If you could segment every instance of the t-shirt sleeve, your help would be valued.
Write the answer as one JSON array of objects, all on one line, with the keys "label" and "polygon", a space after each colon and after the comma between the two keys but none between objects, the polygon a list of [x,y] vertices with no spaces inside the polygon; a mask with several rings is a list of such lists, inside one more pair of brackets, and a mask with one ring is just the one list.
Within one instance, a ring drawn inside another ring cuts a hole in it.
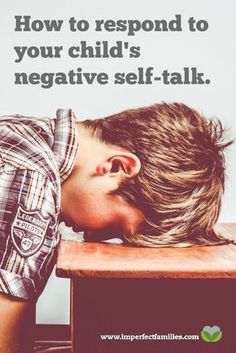
[{"label": "t-shirt sleeve", "polygon": [[59,241],[58,220],[58,214],[59,212],[57,203],[59,190],[55,190],[54,184],[49,177],[37,171],[14,168],[10,165],[3,165],[0,170],[0,276],[0,292],[29,301],[36,301],[44,288],[55,263],[56,252]]}]

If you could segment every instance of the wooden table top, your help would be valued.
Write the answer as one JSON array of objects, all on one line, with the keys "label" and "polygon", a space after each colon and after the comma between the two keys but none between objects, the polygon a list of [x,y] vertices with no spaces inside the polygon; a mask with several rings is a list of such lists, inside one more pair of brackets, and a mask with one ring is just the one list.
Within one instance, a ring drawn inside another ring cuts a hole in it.
[{"label": "wooden table top", "polygon": [[[236,245],[232,244],[203,247],[179,248],[140,248],[120,244],[96,243],[91,243],[63,240],[60,244],[56,273],[58,277],[75,278],[236,278]],[[217,227],[224,236],[236,240],[236,224],[218,224]]]}]

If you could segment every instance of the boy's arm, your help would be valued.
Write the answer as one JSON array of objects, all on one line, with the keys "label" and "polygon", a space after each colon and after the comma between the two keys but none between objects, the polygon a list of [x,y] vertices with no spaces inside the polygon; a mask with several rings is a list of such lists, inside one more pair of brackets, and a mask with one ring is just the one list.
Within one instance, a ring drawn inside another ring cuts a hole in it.
[{"label": "boy's arm", "polygon": [[57,205],[55,201],[56,197],[54,189],[54,185],[49,178],[36,171],[16,169],[12,167],[9,171],[0,173],[0,192],[1,196],[0,205],[0,353],[27,353],[30,351],[25,346],[31,338],[32,324],[29,319],[31,309],[42,291],[52,270],[54,264],[59,237],[57,219]]},{"label": "boy's arm", "polygon": [[[16,298],[12,297],[2,294],[0,294],[0,353],[26,353],[21,350],[25,344],[23,335],[23,331],[25,331],[26,323],[28,320],[31,304],[26,302],[17,300]],[[28,333],[28,340],[30,340],[30,336]]]}]

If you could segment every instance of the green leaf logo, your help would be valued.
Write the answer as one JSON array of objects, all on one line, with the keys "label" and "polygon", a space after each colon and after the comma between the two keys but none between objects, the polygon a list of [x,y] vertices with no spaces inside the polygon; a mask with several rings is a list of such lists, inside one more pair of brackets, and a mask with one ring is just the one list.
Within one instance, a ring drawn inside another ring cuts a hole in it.
[{"label": "green leaf logo", "polygon": [[206,326],[202,329],[201,334],[201,338],[206,342],[215,342],[213,343],[220,341],[220,340],[222,337],[222,333],[221,329],[217,326],[216,325],[214,326]]}]

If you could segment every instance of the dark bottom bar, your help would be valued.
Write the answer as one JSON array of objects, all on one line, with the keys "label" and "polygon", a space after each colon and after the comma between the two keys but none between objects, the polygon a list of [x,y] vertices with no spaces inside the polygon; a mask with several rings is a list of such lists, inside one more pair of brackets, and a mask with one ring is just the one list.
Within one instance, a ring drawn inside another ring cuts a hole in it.
[{"label": "dark bottom bar", "polygon": [[[75,349],[73,353],[208,353],[231,353],[236,351],[236,336],[235,332],[236,320],[236,280],[225,279],[219,280],[214,279],[194,280],[170,280],[118,279],[82,279],[77,282],[75,280],[73,303],[74,301],[74,337]],[[223,334],[222,339],[218,342],[205,342],[201,337],[197,340],[135,340],[131,341],[126,339],[102,339],[101,335],[127,335],[168,335],[171,339],[175,335],[200,335],[202,328],[206,326],[219,326]]]}]

